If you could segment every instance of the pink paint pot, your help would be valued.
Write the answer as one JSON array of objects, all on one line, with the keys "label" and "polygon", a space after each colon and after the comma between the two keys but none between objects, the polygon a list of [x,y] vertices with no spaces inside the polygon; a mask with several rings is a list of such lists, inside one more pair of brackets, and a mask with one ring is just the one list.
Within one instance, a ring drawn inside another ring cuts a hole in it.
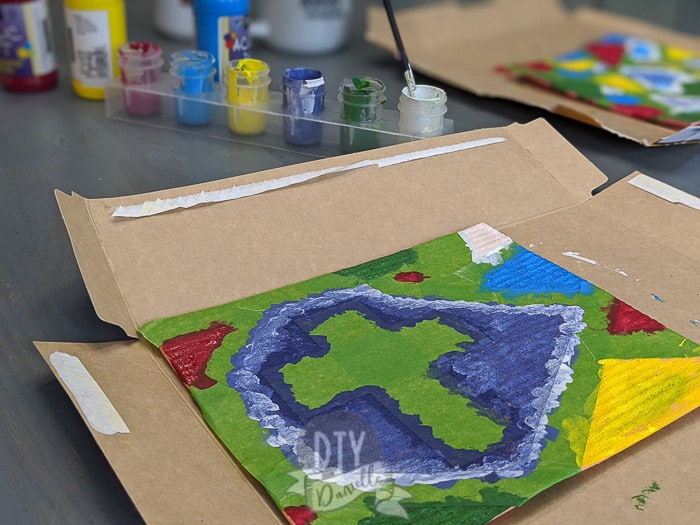
[{"label": "pink paint pot", "polygon": [[163,60],[161,47],[154,43],[144,42],[129,42],[120,46],[118,53],[118,63],[121,70],[121,79],[123,88],[125,109],[130,114],[140,116],[150,116],[160,113],[161,107],[161,95],[153,91],[157,83],[161,81]]}]

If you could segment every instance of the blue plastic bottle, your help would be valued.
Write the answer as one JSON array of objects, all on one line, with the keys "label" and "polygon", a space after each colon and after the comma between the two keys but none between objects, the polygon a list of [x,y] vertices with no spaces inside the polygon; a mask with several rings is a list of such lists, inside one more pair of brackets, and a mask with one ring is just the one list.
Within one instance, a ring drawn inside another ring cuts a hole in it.
[{"label": "blue plastic bottle", "polygon": [[229,62],[236,59],[247,58],[251,57],[251,40],[249,34],[249,20],[250,0],[193,0],[197,48],[211,53],[216,58],[217,80],[221,78]]}]

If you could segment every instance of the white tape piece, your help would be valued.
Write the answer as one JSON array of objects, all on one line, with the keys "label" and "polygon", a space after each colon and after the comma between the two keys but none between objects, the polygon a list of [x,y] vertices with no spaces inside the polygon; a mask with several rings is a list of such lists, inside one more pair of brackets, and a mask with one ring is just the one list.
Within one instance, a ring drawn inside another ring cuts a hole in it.
[{"label": "white tape piece", "polygon": [[204,192],[166,199],[158,199],[131,206],[118,206],[112,214],[113,217],[133,218],[146,217],[181,208],[185,209],[202,204],[222,202],[247,197],[303,183],[326,175],[355,170],[371,166],[382,168],[416,160],[504,142],[506,138],[494,137],[422,150],[378,159],[362,161],[348,165],[332,167],[326,169],[303,173],[278,179],[227,188],[222,190]]},{"label": "white tape piece", "polygon": [[49,358],[58,375],[73,395],[81,411],[93,429],[103,434],[112,435],[119,433],[130,433],[130,430],[107,396],[82,363],[79,358],[62,352],[53,352]]},{"label": "white tape piece", "polygon": [[495,266],[503,262],[501,251],[512,244],[512,239],[494,228],[484,223],[479,223],[458,233],[472,252],[472,261],[478,264],[487,263]]},{"label": "white tape piece", "polygon": [[685,192],[644,174],[640,174],[629,180],[628,183],[643,190],[667,201],[673,203],[678,203],[700,211],[700,198]]}]

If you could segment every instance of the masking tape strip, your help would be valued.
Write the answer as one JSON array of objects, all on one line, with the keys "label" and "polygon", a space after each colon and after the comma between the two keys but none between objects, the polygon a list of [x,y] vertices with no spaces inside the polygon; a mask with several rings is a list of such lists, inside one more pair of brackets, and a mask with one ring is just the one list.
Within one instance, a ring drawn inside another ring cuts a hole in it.
[{"label": "masking tape strip", "polygon": [[62,352],[53,352],[49,358],[58,375],[73,395],[81,411],[93,429],[103,434],[112,435],[119,433],[131,433],[124,421],[104,392],[82,363],[79,358]]},{"label": "masking tape strip", "polygon": [[513,243],[512,239],[494,228],[484,223],[479,223],[458,233],[465,243],[470,249],[472,253],[472,261],[477,264],[487,263],[495,266],[503,262],[502,251]]},{"label": "masking tape strip", "polygon": [[700,198],[682,191],[676,188],[644,174],[640,174],[629,180],[630,184],[656,196],[672,203],[679,203],[700,211]]},{"label": "masking tape strip", "polygon": [[326,175],[354,170],[370,166],[376,166],[381,168],[425,158],[451,153],[502,142],[507,139],[500,137],[494,137],[445,146],[426,149],[398,155],[371,160],[366,160],[351,164],[298,174],[278,179],[227,188],[222,190],[204,192],[167,199],[158,199],[131,206],[118,206],[112,214],[113,217],[136,218],[150,216],[180,208],[189,208],[201,204],[221,202],[247,197],[298,184]]}]

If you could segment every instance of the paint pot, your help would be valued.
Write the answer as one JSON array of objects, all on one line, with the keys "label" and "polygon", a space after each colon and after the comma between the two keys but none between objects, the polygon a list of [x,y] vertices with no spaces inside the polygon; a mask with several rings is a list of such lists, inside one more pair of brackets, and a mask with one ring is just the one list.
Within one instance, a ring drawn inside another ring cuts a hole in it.
[{"label": "paint pot", "polygon": [[400,113],[399,118],[399,130],[404,133],[420,137],[431,137],[442,134],[444,115],[447,111],[446,104],[447,97],[444,90],[433,86],[425,85],[416,85],[413,96],[409,95],[408,87],[404,87],[399,98],[398,109]]},{"label": "paint pot", "polygon": [[57,85],[58,79],[49,11],[46,0],[0,0],[0,83],[7,91],[24,92],[36,92],[51,89]]},{"label": "paint pot", "polygon": [[380,134],[375,131],[381,129],[383,121],[383,108],[386,100],[384,83],[376,78],[366,77],[344,78],[339,87],[338,99],[341,104],[340,117],[349,126],[341,126],[340,133],[340,148],[343,153],[362,151],[379,147],[380,143]]},{"label": "paint pot", "polygon": [[235,133],[243,135],[256,135],[265,131],[267,124],[267,109],[269,98],[269,86],[271,82],[269,66],[264,62],[257,59],[248,58],[231,61],[226,71],[227,99],[230,105],[228,114],[229,128]]},{"label": "paint pot", "polygon": [[156,30],[163,35],[169,38],[177,40],[191,40],[194,35],[194,19],[192,7],[190,0],[155,0],[153,11],[153,24]]},{"label": "paint pot", "polygon": [[129,42],[120,46],[118,53],[118,63],[121,70],[121,78],[123,90],[125,108],[128,113],[138,116],[151,116],[159,113],[161,109],[161,94],[144,90],[152,90],[161,79],[161,69],[163,64],[162,51],[158,44],[147,42]]},{"label": "paint pot", "polygon": [[215,70],[215,59],[209,52],[198,50],[181,50],[172,54],[169,61],[170,67],[169,72],[174,83],[173,88],[175,95],[175,113],[177,121],[181,124],[192,126],[199,126],[208,124],[212,120],[213,108],[212,104],[198,100],[207,97],[213,90]]},{"label": "paint pot", "polygon": [[222,79],[226,68],[231,61],[251,57],[251,41],[249,35],[249,16],[250,4],[249,0],[193,0],[196,38],[196,48],[210,52],[215,57],[217,65],[216,80]]},{"label": "paint pot", "polygon": [[118,77],[119,73],[117,52],[120,46],[127,41],[125,5],[123,0],[64,0],[65,12],[73,89],[76,94],[84,98],[98,100],[104,99],[104,88],[109,81]]},{"label": "paint pot", "polygon": [[317,144],[321,142],[323,126],[317,119],[324,109],[325,95],[325,80],[321,72],[315,69],[303,67],[285,69],[282,79],[282,108],[285,115],[283,122],[283,132],[285,140],[290,144],[303,146]]}]

